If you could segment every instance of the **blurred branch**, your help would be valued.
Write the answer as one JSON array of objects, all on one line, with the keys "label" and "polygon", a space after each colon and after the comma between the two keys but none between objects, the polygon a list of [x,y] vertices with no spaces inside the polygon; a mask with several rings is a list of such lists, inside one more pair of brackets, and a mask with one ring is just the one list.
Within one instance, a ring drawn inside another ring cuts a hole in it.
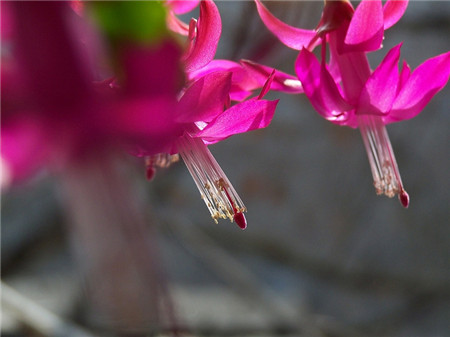
[{"label": "blurred branch", "polygon": [[14,316],[17,320],[38,333],[43,336],[66,337],[94,337],[95,335],[70,322],[67,321],[56,315],[18,292],[7,285],[2,281],[1,285],[2,305],[3,309]]}]

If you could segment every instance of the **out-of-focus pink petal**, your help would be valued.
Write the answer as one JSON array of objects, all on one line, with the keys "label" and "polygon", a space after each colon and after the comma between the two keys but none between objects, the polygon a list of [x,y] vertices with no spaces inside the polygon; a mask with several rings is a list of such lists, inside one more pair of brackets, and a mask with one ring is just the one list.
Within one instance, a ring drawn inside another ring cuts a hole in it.
[{"label": "out-of-focus pink petal", "polygon": [[363,0],[356,9],[350,22],[344,42],[347,45],[355,47],[360,46],[364,46],[364,51],[371,51],[380,48],[382,42],[384,30],[383,11],[381,0]]},{"label": "out-of-focus pink petal", "polygon": [[361,92],[361,93],[356,114],[386,114],[391,108],[397,93],[397,88],[399,80],[398,62],[399,62],[401,43],[391,49],[380,64],[370,76]]},{"label": "out-of-focus pink petal", "polygon": [[[302,93],[303,89],[299,80],[295,77],[286,73],[276,70],[273,79],[270,89],[273,90],[280,91],[288,93]],[[248,60],[241,60],[242,65],[257,82],[259,87],[262,87],[274,69]]]},{"label": "out-of-focus pink petal", "polygon": [[223,111],[231,85],[231,72],[219,71],[206,75],[195,82],[185,91],[178,104],[177,111],[176,121],[182,123],[186,123],[199,121],[208,122],[215,118],[219,114]]},{"label": "out-of-focus pink petal", "polygon": [[383,7],[384,24],[384,28],[385,30],[391,27],[398,22],[405,12],[408,5],[408,0],[387,0]]},{"label": "out-of-focus pink petal", "polygon": [[158,153],[170,151],[172,144],[183,132],[182,124],[175,123],[176,101],[171,97],[158,96],[151,99],[141,98],[129,98],[125,100],[120,100],[111,103],[110,112],[114,118],[109,118],[106,114],[103,124],[112,137],[119,138],[131,153],[138,155],[152,155]]},{"label": "out-of-focus pink petal", "polygon": [[313,30],[306,30],[298,28],[288,25],[277,18],[271,14],[268,10],[259,0],[255,0],[258,12],[261,19],[269,30],[284,44],[289,47],[296,50],[300,50],[304,47],[307,47],[311,41],[316,35],[316,32]]},{"label": "out-of-focus pink petal", "polygon": [[[2,117],[1,137],[1,158],[8,171],[8,182],[2,181],[2,183],[15,183],[27,178],[38,170],[43,164],[49,153],[48,144],[44,140],[43,128],[34,120],[23,118],[17,118],[9,119],[5,122]],[[7,177],[2,176],[2,180]]]},{"label": "out-of-focus pink petal", "polygon": [[179,60],[181,53],[180,47],[172,41],[168,41],[158,46],[130,46],[121,49],[120,54],[124,74],[122,85],[127,94],[148,96],[150,92],[152,95],[165,94],[170,94],[176,97],[182,78],[182,72]]},{"label": "out-of-focus pink petal", "polygon": [[450,76],[450,51],[427,60],[415,69],[404,84],[394,102],[391,113],[386,117],[386,122],[391,122],[413,118],[422,110],[435,94],[445,86]]},{"label": "out-of-focus pink petal", "polygon": [[169,11],[166,20],[168,28],[174,32],[185,36],[188,36],[189,30],[189,26],[185,23],[175,16],[173,12]]},{"label": "out-of-focus pink petal", "polygon": [[10,5],[6,2],[1,2],[1,9],[0,13],[1,17],[0,23],[1,27],[0,31],[2,40],[4,41],[9,39],[12,37],[14,30],[14,20],[13,16],[11,12]]},{"label": "out-of-focus pink petal", "polygon": [[342,96],[334,80],[324,65],[321,66],[315,56],[306,49],[303,49],[298,56],[295,66],[296,72],[303,86],[304,92],[318,113],[331,122],[338,124],[346,124],[349,117],[349,111],[353,109],[345,100]]},{"label": "out-of-focus pink petal", "polygon": [[74,32],[69,29],[66,15],[75,15],[68,7],[68,3],[64,2],[10,2],[10,9],[14,15],[15,25],[14,40],[16,44],[14,50],[22,71],[26,74],[28,82],[33,88],[32,94],[37,104],[48,113],[53,113],[60,116],[63,110],[80,106],[90,98],[90,74],[87,62],[79,51],[79,46]]},{"label": "out-of-focus pink petal", "polygon": [[221,27],[222,29],[220,14],[215,4],[210,0],[201,1],[200,8],[200,13],[197,25],[197,32],[194,45],[189,52],[184,58],[187,73],[196,70],[206,65],[214,58],[221,33]]},{"label": "out-of-focus pink petal", "polygon": [[166,2],[172,11],[176,14],[183,14],[188,12],[192,10],[197,6],[200,1],[201,0],[184,0],[186,1],[178,0],[167,0]]},{"label": "out-of-focus pink petal", "polygon": [[257,129],[263,128],[269,125],[274,113],[278,100],[274,101],[262,100],[256,100],[252,99],[237,104],[228,109],[221,114],[196,135],[196,137],[201,137],[205,142],[212,143],[224,139],[235,134],[241,133]]}]

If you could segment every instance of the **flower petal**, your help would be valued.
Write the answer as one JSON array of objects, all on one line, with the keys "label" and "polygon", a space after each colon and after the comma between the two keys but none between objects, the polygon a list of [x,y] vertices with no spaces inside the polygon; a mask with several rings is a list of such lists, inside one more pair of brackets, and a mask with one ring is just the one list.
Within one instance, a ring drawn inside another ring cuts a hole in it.
[{"label": "flower petal", "polygon": [[[276,70],[272,83],[269,90],[274,90],[289,93],[303,93],[303,89],[299,80],[295,77],[286,73]],[[242,66],[249,72],[250,76],[254,78],[258,84],[258,87],[262,87],[270,76],[274,69],[248,60],[241,60]]]},{"label": "flower petal", "polygon": [[186,123],[199,121],[208,122],[210,121],[223,111],[231,86],[231,73],[224,71],[217,71],[206,75],[195,82],[185,91],[178,104],[176,121],[179,122]]},{"label": "flower petal", "polygon": [[362,48],[366,51],[371,51],[380,48],[382,42],[384,30],[383,12],[381,0],[363,0],[356,9],[354,13],[346,34],[345,40],[345,44],[358,49]]},{"label": "flower petal", "polygon": [[290,26],[280,20],[271,14],[268,10],[259,0],[255,0],[258,12],[261,19],[269,30],[284,44],[289,47],[296,50],[300,50],[304,47],[308,46],[312,39],[316,36],[316,32],[313,30],[306,30]]},{"label": "flower petal", "polygon": [[422,110],[435,94],[445,86],[450,76],[450,51],[427,60],[417,67],[412,73],[401,89],[395,101],[391,112],[388,117],[387,122],[391,122],[413,118]]},{"label": "flower petal", "polygon": [[403,87],[409,78],[411,74],[411,70],[409,66],[406,61],[404,61],[400,75],[399,82],[397,89],[397,96],[401,88],[403,88]]},{"label": "flower petal", "polygon": [[210,123],[201,131],[195,137],[200,137],[205,141],[209,143],[213,143],[226,138],[235,134],[241,133],[257,129],[263,128],[269,125],[273,117],[278,100],[273,101],[263,100],[255,100],[253,99],[239,103],[226,110]]},{"label": "flower petal", "polygon": [[387,0],[383,7],[384,25],[384,30],[385,30],[391,27],[398,22],[405,12],[408,5],[408,0]]},{"label": "flower petal", "polygon": [[257,82],[248,72],[241,64],[231,61],[227,60],[223,60],[215,59],[217,60],[212,60],[209,64],[196,71],[192,72],[188,74],[190,79],[195,79],[203,76],[212,72],[221,71],[228,71],[232,73],[230,96],[231,100],[240,101],[252,94],[252,90],[256,89],[260,87]]},{"label": "flower petal", "polygon": [[198,21],[196,38],[194,46],[184,58],[187,73],[196,70],[206,65],[214,58],[221,33],[222,26],[219,12],[213,1],[207,0],[201,2],[200,7],[200,13]]},{"label": "flower petal", "polygon": [[189,26],[185,23],[175,16],[173,12],[169,11],[169,12],[166,19],[167,25],[170,30],[176,33],[180,34],[184,36],[188,36],[189,32]]},{"label": "flower petal", "polygon": [[[24,118],[23,116],[20,118],[9,118],[6,122],[2,117],[1,134],[1,155],[2,165],[2,169],[0,181],[2,185],[17,182],[27,178],[40,168],[48,158],[50,145],[45,138],[44,128],[35,120]],[[27,116],[27,111],[23,115]],[[7,171],[3,171],[6,167]]]},{"label": "flower petal", "polygon": [[167,0],[166,3],[175,14],[183,14],[189,12],[195,8],[198,4],[200,0],[184,0],[186,1],[180,0]]},{"label": "flower petal", "polygon": [[137,156],[150,155],[164,152],[169,153],[174,141],[183,133],[183,125],[175,122],[174,115],[176,108],[176,101],[170,96],[164,96],[160,95],[151,99],[141,98],[129,98],[112,102],[109,110],[110,114],[113,118],[108,119],[108,115],[104,114],[103,124],[107,132],[109,132],[112,139],[119,139],[123,142],[130,152]]},{"label": "flower petal", "polygon": [[324,64],[320,65],[314,54],[303,48],[298,57],[295,66],[297,75],[303,86],[304,92],[318,113],[331,122],[338,124],[346,124],[348,117],[348,111],[353,109],[342,96],[334,80]]},{"label": "flower petal", "polygon": [[370,76],[361,92],[357,110],[357,114],[386,114],[391,108],[397,93],[397,88],[399,80],[398,62],[399,62],[401,43],[391,49],[380,64]]}]

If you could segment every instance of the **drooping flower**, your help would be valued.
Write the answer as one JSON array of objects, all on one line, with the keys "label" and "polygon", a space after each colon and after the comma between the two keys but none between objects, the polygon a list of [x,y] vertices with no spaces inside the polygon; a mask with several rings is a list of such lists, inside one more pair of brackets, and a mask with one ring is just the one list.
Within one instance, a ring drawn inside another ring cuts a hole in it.
[{"label": "drooping flower", "polygon": [[[190,63],[192,70],[204,65],[202,50],[212,48],[214,57],[217,34],[200,34],[195,37],[195,57],[182,57],[182,50],[167,33],[164,28],[149,27],[141,15],[150,3],[138,3],[138,8],[125,3],[96,3],[92,5],[103,34],[109,38],[114,78],[97,82],[83,57],[89,45],[81,45],[79,35],[72,35],[66,15],[73,15],[66,3],[30,4],[12,4],[14,24],[19,27],[12,40],[12,57],[2,64],[2,165],[8,168],[13,178],[24,178],[35,169],[44,165],[61,169],[88,156],[94,156],[100,152],[121,149],[125,149],[132,154],[146,158],[149,177],[154,166],[164,166],[171,161],[170,155],[180,153],[199,187],[214,220],[227,217],[243,228],[247,225],[243,214],[245,207],[223,172],[208,150],[207,146],[235,134],[267,126],[272,118],[277,102],[263,100],[261,96],[229,107],[232,72],[227,71],[215,71],[193,77],[188,83],[184,83],[183,69]],[[209,1],[202,2],[203,16],[216,10],[215,5]],[[202,27],[206,29],[205,22],[215,22],[201,17]],[[64,53],[59,51],[61,45],[65,45]],[[212,42],[202,41],[212,37]],[[137,14],[140,20],[132,19]],[[118,21],[117,14],[123,19]],[[160,11],[159,7],[153,13]]]},{"label": "drooping flower", "polygon": [[[256,2],[259,13],[266,26],[284,43],[292,48],[301,50],[295,65],[296,72],[306,95],[318,113],[326,119],[336,124],[360,129],[369,160],[377,194],[384,194],[391,197],[397,194],[403,207],[409,206],[409,197],[403,186],[397,164],[385,125],[414,117],[423,109],[433,96],[445,86],[450,75],[450,52],[428,59],[412,72],[405,61],[400,73],[398,69],[401,44],[391,49],[377,68],[372,71],[369,65],[366,54],[381,47],[384,31],[396,23],[402,17],[407,5],[407,1],[388,1],[382,6],[381,1],[373,1],[363,0],[355,11],[349,1],[342,1],[326,1],[321,20],[315,31],[307,31],[289,26],[277,19],[258,1]],[[317,44],[321,45],[321,62],[311,51]],[[326,59],[327,45],[330,53],[330,60]]]}]

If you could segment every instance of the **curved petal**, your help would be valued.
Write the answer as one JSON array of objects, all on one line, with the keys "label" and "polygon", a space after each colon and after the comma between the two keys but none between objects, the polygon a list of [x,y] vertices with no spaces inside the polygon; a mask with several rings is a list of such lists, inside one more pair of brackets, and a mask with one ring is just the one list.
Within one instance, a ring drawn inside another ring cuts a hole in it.
[{"label": "curved petal", "polygon": [[172,11],[176,14],[183,14],[189,12],[195,8],[196,7],[197,7],[200,0],[167,0],[166,2]]},{"label": "curved petal", "polygon": [[263,128],[269,125],[273,117],[278,100],[273,101],[263,100],[256,100],[252,99],[235,105],[225,111],[221,114],[196,135],[196,137],[201,137],[205,142],[212,143],[219,141],[235,134],[241,133],[257,129]]},{"label": "curved petal", "polygon": [[383,7],[384,25],[384,30],[385,30],[391,27],[398,22],[405,12],[408,5],[408,0],[387,0]]},{"label": "curved petal", "polygon": [[168,16],[167,14],[166,22],[169,29],[174,32],[180,34],[184,36],[188,36],[189,32],[189,26],[178,18],[176,17],[172,11],[169,11]]},{"label": "curved petal", "polygon": [[363,0],[356,9],[350,22],[344,42],[345,44],[353,47],[364,46],[364,51],[371,51],[380,48],[383,38],[384,29],[383,12],[381,0]]},{"label": "curved petal", "polygon": [[198,121],[209,122],[223,111],[225,104],[227,100],[231,85],[231,72],[220,71],[208,74],[193,83],[185,92],[178,103],[176,121],[184,123],[194,122]]},{"label": "curved petal", "polygon": [[400,90],[398,96],[394,102],[392,110],[388,117],[387,122],[391,122],[413,118],[422,110],[435,94],[445,86],[450,76],[450,51],[427,60],[420,65],[414,70]]},{"label": "curved petal", "polygon": [[231,61],[227,60],[215,59],[217,60],[212,60],[209,64],[196,71],[189,73],[189,79],[195,79],[201,77],[212,72],[221,71],[228,71],[232,73],[230,95],[231,100],[240,101],[251,95],[253,90],[261,87],[259,84],[248,72],[241,64]]},{"label": "curved petal", "polygon": [[361,92],[358,105],[357,114],[386,114],[391,108],[394,100],[396,96],[399,79],[398,62],[399,62],[401,43],[391,49],[380,64],[370,76]]},{"label": "curved petal", "polygon": [[194,45],[191,49],[188,54],[184,56],[186,71],[189,72],[196,70],[206,65],[214,58],[221,33],[222,24],[219,12],[214,2],[210,0],[200,2],[200,13],[197,25],[197,32]]},{"label": "curved petal", "polygon": [[269,30],[284,44],[289,47],[296,50],[300,50],[304,47],[308,46],[312,39],[316,36],[316,32],[313,30],[306,30],[298,28],[288,25],[277,18],[271,14],[268,10],[259,0],[255,0],[258,12],[261,19]]},{"label": "curved petal", "polygon": [[343,98],[334,80],[329,72],[324,65],[321,66],[315,56],[306,49],[303,49],[298,56],[295,66],[296,72],[303,86],[304,92],[318,113],[331,122],[342,125],[346,123],[349,116],[348,111],[352,110],[352,106]]},{"label": "curved petal", "polygon": [[[270,85],[270,90],[274,90],[289,93],[303,93],[303,89],[300,82],[296,77],[280,71],[276,70],[271,86]],[[274,69],[248,60],[240,60],[242,65],[254,79],[258,83],[258,87],[262,87],[270,76]]]}]

